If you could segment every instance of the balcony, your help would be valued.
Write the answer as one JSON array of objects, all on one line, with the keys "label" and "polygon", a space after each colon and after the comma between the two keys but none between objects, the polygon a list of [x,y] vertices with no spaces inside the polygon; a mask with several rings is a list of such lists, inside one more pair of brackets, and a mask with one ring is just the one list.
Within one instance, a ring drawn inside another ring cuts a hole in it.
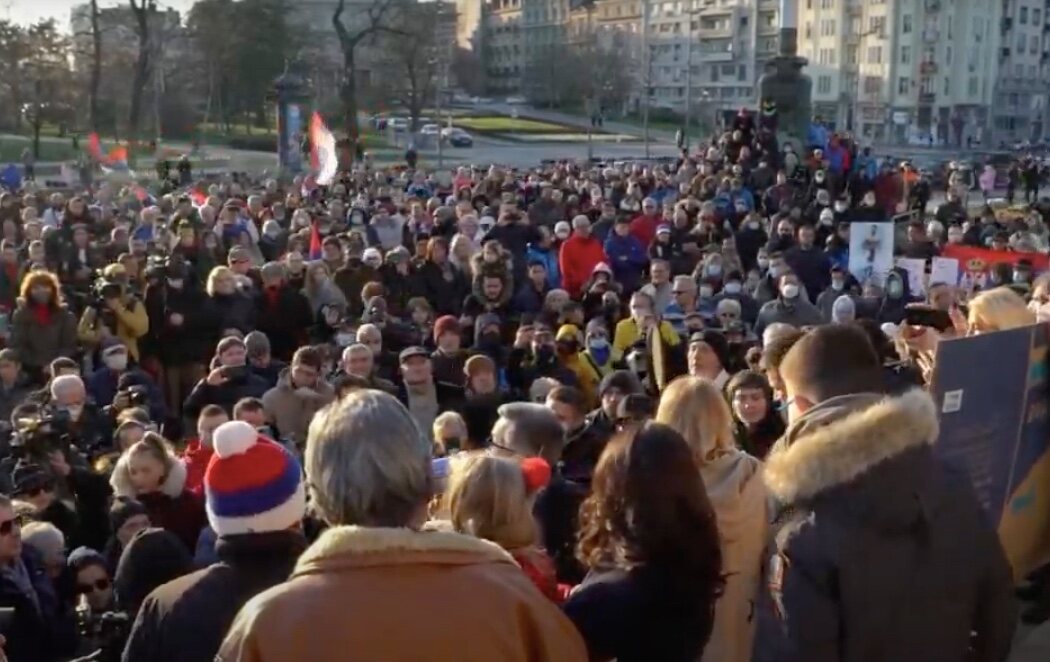
[{"label": "balcony", "polygon": [[863,12],[863,0],[847,0],[847,4],[846,9],[848,15],[859,14]]},{"label": "balcony", "polygon": [[920,93],[918,96],[918,101],[919,105],[923,105],[927,106],[935,104],[936,99],[936,94],[932,93]]},{"label": "balcony", "polygon": [[926,0],[925,5],[925,11],[928,13],[935,13],[940,11],[941,7],[941,0]]}]

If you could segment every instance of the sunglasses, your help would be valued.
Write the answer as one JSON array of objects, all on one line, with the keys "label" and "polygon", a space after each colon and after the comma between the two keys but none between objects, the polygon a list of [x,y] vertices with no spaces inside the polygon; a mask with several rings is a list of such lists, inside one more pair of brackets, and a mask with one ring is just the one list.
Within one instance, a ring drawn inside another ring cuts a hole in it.
[{"label": "sunglasses", "polygon": [[104,591],[110,588],[112,582],[107,578],[101,578],[89,584],[77,584],[76,589],[77,594],[87,594],[96,591]]},{"label": "sunglasses", "polygon": [[14,518],[0,523],[0,536],[5,536],[10,535],[16,526],[21,529],[23,521],[21,517],[16,517]]}]

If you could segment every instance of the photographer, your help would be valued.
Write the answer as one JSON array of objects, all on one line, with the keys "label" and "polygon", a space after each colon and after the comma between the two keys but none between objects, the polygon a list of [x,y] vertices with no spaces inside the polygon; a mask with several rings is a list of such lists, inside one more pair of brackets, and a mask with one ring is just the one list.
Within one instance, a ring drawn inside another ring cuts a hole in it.
[{"label": "photographer", "polygon": [[92,373],[86,381],[88,391],[95,403],[104,408],[111,407],[113,417],[126,408],[139,406],[148,407],[151,420],[159,423],[163,422],[166,413],[162,394],[150,376],[142,370],[128,366],[129,357],[127,349],[119,339],[111,338],[104,341],[100,354],[104,366]]},{"label": "photographer", "polygon": [[196,417],[206,405],[217,404],[231,414],[235,403],[242,398],[247,397],[261,398],[269,388],[266,380],[251,372],[246,363],[247,352],[243,341],[235,337],[226,337],[219,341],[210,373],[196,384],[183,405],[183,416]]},{"label": "photographer", "polygon": [[104,448],[111,446],[113,424],[96,405],[88,400],[86,388],[81,378],[76,375],[64,375],[52,379],[50,392],[51,396],[50,406],[56,411],[68,413],[68,429],[69,443],[82,451]]},{"label": "photographer", "polygon": [[94,300],[85,308],[78,327],[78,338],[90,349],[98,348],[108,338],[117,337],[127,348],[128,353],[135,361],[139,359],[138,339],[146,335],[149,329],[149,321],[144,304],[136,297],[128,293],[126,287],[118,282],[101,280],[96,283]]}]

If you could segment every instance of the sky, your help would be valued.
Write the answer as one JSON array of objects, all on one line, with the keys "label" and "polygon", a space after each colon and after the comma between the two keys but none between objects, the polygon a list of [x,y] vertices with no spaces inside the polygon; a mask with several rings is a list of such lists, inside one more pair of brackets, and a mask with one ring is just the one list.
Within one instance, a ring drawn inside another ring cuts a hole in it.
[{"label": "sky", "polygon": [[[80,4],[85,4],[85,0],[0,0],[0,19],[8,19],[17,23],[28,24],[41,19],[55,18],[60,27],[68,28],[71,9]],[[183,12],[192,6],[194,0],[159,0],[157,5],[163,8],[170,7]],[[126,4],[127,0],[99,0],[99,6],[104,8],[121,4]]]}]

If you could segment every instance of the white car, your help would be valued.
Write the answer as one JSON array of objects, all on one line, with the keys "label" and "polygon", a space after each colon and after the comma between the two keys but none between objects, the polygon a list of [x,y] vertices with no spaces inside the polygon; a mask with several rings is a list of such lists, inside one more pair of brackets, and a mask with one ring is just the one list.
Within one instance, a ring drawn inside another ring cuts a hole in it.
[{"label": "white car", "polygon": [[430,123],[422,126],[420,130],[420,135],[438,135],[441,131],[440,126],[434,123]]},{"label": "white car", "polygon": [[404,131],[408,129],[408,125],[409,123],[407,118],[394,117],[388,120],[388,126],[392,128],[396,131]]},{"label": "white car", "polygon": [[526,98],[520,95],[514,95],[506,98],[506,103],[512,105],[523,105],[527,103]]}]

